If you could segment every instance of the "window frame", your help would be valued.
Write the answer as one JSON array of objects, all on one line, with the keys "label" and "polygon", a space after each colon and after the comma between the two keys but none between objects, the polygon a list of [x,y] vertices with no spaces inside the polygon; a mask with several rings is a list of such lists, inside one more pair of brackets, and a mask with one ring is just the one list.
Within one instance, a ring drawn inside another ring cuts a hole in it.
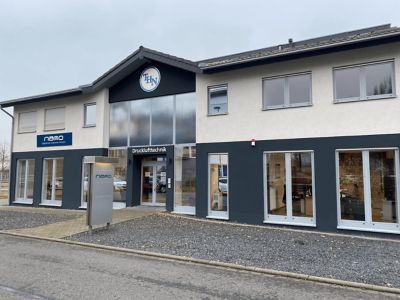
[{"label": "window frame", "polygon": [[[66,126],[65,127],[66,118],[65,113],[66,115],[66,108],[65,106],[61,106],[59,107],[45,108],[44,111],[44,125],[43,130],[46,132],[54,131],[65,130]],[[54,110],[57,109],[64,109],[64,121],[63,125],[65,125],[61,128],[47,129],[46,126],[46,112],[50,110]]]},{"label": "window frame", "polygon": [[[207,207],[208,209],[206,218],[213,219],[229,220],[229,206],[230,208],[229,199],[230,195],[229,189],[230,191],[229,184],[230,179],[229,168],[230,160],[228,152],[219,152],[213,153],[215,152],[211,153],[208,153],[207,158],[207,174],[208,172],[207,179],[207,189],[208,193],[207,200]],[[210,156],[213,155],[226,155],[228,163],[227,164],[227,211],[215,211],[211,210],[210,203],[211,198],[210,197]]]},{"label": "window frame", "polygon": [[[17,132],[18,134],[31,133],[36,133],[37,131],[37,111],[35,110],[31,110],[33,111],[29,111],[19,112],[18,115],[18,125]],[[29,131],[21,131],[20,129],[21,117],[20,119],[21,114],[27,114],[29,113],[35,113],[35,130]]]},{"label": "window frame", "polygon": [[[207,116],[213,116],[228,115],[229,109],[229,94],[228,83],[224,83],[226,84],[221,84],[209,86],[207,88]],[[226,112],[224,113],[211,114],[210,111],[210,94],[212,89],[216,89],[219,88],[226,88],[227,99],[226,106]]]},{"label": "window frame", "polygon": [[[371,62],[356,64],[349,65],[343,66],[333,67],[332,71],[333,85],[333,102],[334,104],[354,102],[383,99],[397,98],[396,91],[395,64],[395,59],[389,59],[387,60],[375,61]],[[366,71],[365,72],[366,67],[373,65],[385,64],[386,62],[391,64],[392,94],[386,94],[367,96],[367,92]],[[360,70],[359,89],[360,95],[359,97],[337,98],[336,74],[336,70],[352,69],[353,68],[359,68]]]},{"label": "window frame", "polygon": [[[84,128],[96,127],[97,123],[97,102],[89,102],[84,104],[84,115],[83,122],[84,120],[83,127]],[[90,106],[95,106],[95,113],[96,119],[95,123],[91,124],[87,124],[87,108]]]},{"label": "window frame", "polygon": [[[376,148],[359,148],[337,149],[335,151],[336,190],[337,218],[337,229],[353,230],[358,231],[365,231],[387,233],[395,233],[400,234],[400,181],[399,152],[399,147],[378,147]],[[369,154],[372,151],[383,151],[385,150],[392,150],[395,152],[394,159],[394,169],[396,173],[396,195],[397,205],[396,209],[397,223],[373,222],[372,218],[371,197]],[[352,151],[358,151],[362,153],[362,157],[364,194],[364,200],[365,220],[363,221],[341,219],[340,178],[339,153],[342,152],[349,152]],[[368,170],[368,174],[364,171]]]},{"label": "window frame", "polygon": [[[265,77],[262,78],[262,110],[265,111],[279,109],[313,106],[312,83],[312,71],[304,71],[306,72],[293,73],[281,75]],[[289,79],[292,77],[301,76],[304,75],[309,75],[309,89],[310,97],[309,102],[290,104],[290,96]],[[264,82],[268,80],[273,80],[276,79],[284,79],[284,103],[281,105],[274,105],[270,106],[266,105],[265,101],[265,87]]]},{"label": "window frame", "polygon": [[[282,150],[278,151],[263,151],[263,177],[264,219],[263,223],[268,224],[275,224],[299,226],[316,227],[316,199],[315,176],[315,161],[314,150]],[[292,192],[291,191],[292,176],[291,171],[291,159],[290,157],[291,153],[311,153],[312,188],[312,194],[313,214],[312,218],[307,217],[303,217],[293,216],[292,205],[292,198],[287,196],[291,194],[286,191]],[[268,214],[269,203],[267,183],[267,177],[268,173],[267,166],[267,154],[271,154],[273,153],[281,153],[285,154],[285,166],[286,174],[285,172],[286,198],[287,211],[286,215],[274,215]]]},{"label": "window frame", "polygon": [[[28,161],[32,161],[34,162],[33,171],[34,176],[35,176],[36,161],[34,158],[24,158],[20,159],[16,159],[16,170],[15,189],[14,194],[15,194],[13,203],[20,204],[33,204],[33,197],[31,198],[27,198],[27,180],[29,172],[29,166]],[[24,198],[19,198],[17,197],[18,187],[17,189],[18,183],[18,167],[20,163],[20,162],[25,161],[25,166],[24,187]],[[35,189],[35,179],[34,177],[33,183],[33,189]]]},{"label": "window frame", "polygon": [[[55,194],[55,175],[57,167],[57,164],[54,164],[54,161],[62,159],[64,163],[65,161],[64,157],[45,157],[47,158],[43,158],[42,171],[42,176],[41,197],[41,201],[40,205],[43,206],[54,206],[61,207],[62,205],[62,201],[64,200],[59,200],[53,199],[53,194]],[[44,185],[46,184],[45,179],[45,167],[46,161],[50,161],[48,160],[53,160],[52,181],[52,193],[51,200],[47,199],[46,198],[44,194],[45,194]],[[63,187],[64,188],[65,171],[65,169],[63,169]],[[63,190],[62,199],[64,196],[64,190],[63,188]],[[66,166],[63,163],[63,168]]]}]

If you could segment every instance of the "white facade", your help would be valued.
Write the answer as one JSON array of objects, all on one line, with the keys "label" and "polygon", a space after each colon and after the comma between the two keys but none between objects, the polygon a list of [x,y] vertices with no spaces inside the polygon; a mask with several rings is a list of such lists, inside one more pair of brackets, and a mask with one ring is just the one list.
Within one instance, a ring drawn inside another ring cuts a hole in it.
[{"label": "white facade", "polygon": [[[15,122],[13,136],[13,152],[64,150],[103,148],[108,148],[109,138],[109,114],[108,89],[104,89],[94,94],[83,95],[33,103],[16,105],[14,111]],[[65,132],[72,132],[72,146],[58,146],[54,147],[38,148],[36,142],[37,135],[57,133],[63,133]],[[65,107],[65,130],[59,130],[45,131],[45,109]],[[24,133],[18,133],[19,115],[25,112],[31,112],[36,110],[36,132]],[[89,103],[96,103],[96,126],[88,127],[84,127],[84,105]]]},{"label": "white facade", "polygon": [[[333,68],[351,65],[387,60],[394,60],[395,71],[395,93],[400,91],[400,84],[396,79],[400,77],[400,43],[340,52],[331,54],[270,64],[215,74],[198,74],[196,81],[197,110],[196,139],[197,143],[205,143],[243,141],[254,139],[261,140],[363,135],[400,133],[400,103],[398,97],[385,99],[360,101],[348,103],[334,103]],[[282,75],[293,74],[311,71],[312,81],[312,106],[267,110],[263,110],[263,78]],[[228,88],[228,113],[225,115],[207,116],[208,96],[208,87],[227,84]]]}]

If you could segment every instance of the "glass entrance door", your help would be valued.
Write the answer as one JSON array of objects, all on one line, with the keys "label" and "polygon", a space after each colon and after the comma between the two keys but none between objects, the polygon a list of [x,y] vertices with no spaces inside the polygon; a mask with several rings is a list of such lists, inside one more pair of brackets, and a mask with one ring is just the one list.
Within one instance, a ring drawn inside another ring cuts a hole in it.
[{"label": "glass entrance door", "polygon": [[166,166],[165,162],[156,162],[146,161],[142,163],[142,194],[141,201],[143,205],[155,205],[164,206],[166,202],[166,191],[167,187],[166,170]]}]

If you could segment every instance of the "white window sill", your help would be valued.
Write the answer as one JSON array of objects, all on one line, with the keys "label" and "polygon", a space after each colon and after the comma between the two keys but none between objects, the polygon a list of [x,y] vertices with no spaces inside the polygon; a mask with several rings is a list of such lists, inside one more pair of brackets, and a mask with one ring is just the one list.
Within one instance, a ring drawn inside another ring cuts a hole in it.
[{"label": "white window sill", "polygon": [[21,204],[32,205],[33,203],[33,201],[29,200],[17,200],[13,201],[13,204]]},{"label": "white window sill", "polygon": [[195,214],[195,212],[190,212],[178,211],[174,211],[171,213],[175,214],[186,215],[190,215],[194,216]]},{"label": "white window sill", "polygon": [[316,224],[314,223],[306,223],[298,222],[282,221],[278,221],[264,220],[263,223],[266,224],[284,225],[298,226],[309,227],[316,227]]},{"label": "white window sill", "polygon": [[350,226],[337,226],[337,229],[344,230],[350,230],[367,232],[386,233],[396,234],[400,234],[400,230],[381,229],[377,228],[373,228]]},{"label": "white window sill", "polygon": [[56,201],[45,201],[47,202],[42,202],[38,205],[43,206],[49,206],[60,207],[62,206],[62,202],[60,201],[54,202]]},{"label": "white window sill", "polygon": [[229,220],[229,217],[217,216],[211,216],[210,215],[206,216],[207,219],[211,219],[224,220]]},{"label": "white window sill", "polygon": [[366,98],[350,98],[338,99],[334,99],[334,104],[349,103],[356,102],[360,102],[378,100],[393,99],[397,98],[397,95],[384,95],[380,96],[374,96],[376,97],[370,96]]}]

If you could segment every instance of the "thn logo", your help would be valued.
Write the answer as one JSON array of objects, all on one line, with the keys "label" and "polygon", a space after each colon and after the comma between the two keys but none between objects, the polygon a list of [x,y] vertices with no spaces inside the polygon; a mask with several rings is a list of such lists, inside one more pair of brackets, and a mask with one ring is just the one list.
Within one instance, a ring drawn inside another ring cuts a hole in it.
[{"label": "thn logo", "polygon": [[112,178],[112,175],[108,174],[97,174],[96,177],[97,178],[101,179],[106,178]]},{"label": "thn logo", "polygon": [[158,69],[154,67],[151,67],[146,69],[141,73],[140,80],[140,85],[143,91],[148,92],[154,91],[158,86],[160,82],[161,78],[161,77],[160,73]]},{"label": "thn logo", "polygon": [[43,142],[49,142],[60,141],[58,142],[64,141],[64,136],[62,135],[54,135],[52,136],[45,136],[43,140],[45,141]]}]

